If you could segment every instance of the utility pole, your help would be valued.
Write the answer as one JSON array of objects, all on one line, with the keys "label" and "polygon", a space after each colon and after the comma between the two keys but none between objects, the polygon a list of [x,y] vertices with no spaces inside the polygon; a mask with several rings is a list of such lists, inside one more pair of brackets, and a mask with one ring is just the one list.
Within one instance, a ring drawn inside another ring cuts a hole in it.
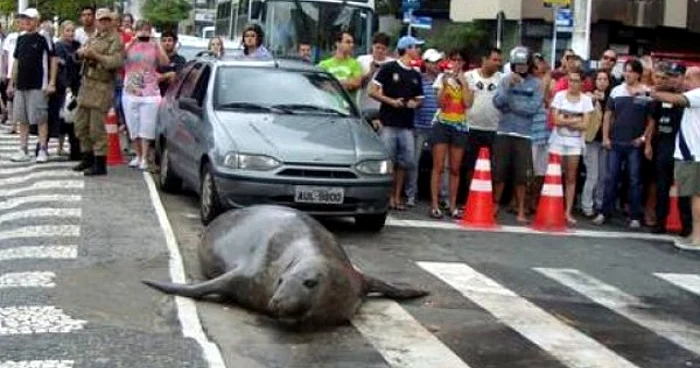
[{"label": "utility pole", "polygon": [[574,16],[572,40],[572,49],[585,60],[590,59],[590,40],[592,9],[592,0],[575,0],[573,4],[574,11],[573,9]]},{"label": "utility pole", "polygon": [[18,13],[24,11],[27,7],[28,9],[28,0],[18,0],[17,14]]}]

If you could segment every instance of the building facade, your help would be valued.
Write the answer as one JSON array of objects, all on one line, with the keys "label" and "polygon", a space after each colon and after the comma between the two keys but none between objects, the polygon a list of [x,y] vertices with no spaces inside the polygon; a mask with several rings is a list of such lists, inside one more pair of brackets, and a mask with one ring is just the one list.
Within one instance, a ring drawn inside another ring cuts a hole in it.
[{"label": "building facade", "polygon": [[[696,0],[591,0],[590,56],[594,59],[610,46],[621,54],[642,55],[653,51],[690,53],[698,47],[693,43],[700,32],[700,2]],[[501,11],[505,13],[504,47],[515,44],[523,44],[548,55],[551,51],[553,32],[553,10],[544,5],[542,0],[450,0],[450,19],[455,22],[468,22],[476,20],[487,20],[495,24],[496,15]],[[557,55],[571,45],[572,34],[559,32],[557,36]],[[585,9],[585,6],[577,7],[575,2],[584,0],[572,0],[572,9]]]}]

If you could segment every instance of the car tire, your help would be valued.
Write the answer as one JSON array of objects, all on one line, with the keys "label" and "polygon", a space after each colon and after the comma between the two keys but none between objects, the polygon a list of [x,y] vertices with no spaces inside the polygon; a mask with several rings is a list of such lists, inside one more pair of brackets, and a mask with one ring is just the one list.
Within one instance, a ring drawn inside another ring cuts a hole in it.
[{"label": "car tire", "polygon": [[383,214],[361,215],[355,216],[355,223],[357,228],[363,231],[378,232],[382,230],[385,225],[387,213],[381,213]]},{"label": "car tire", "polygon": [[219,198],[213,176],[211,172],[211,167],[207,163],[202,171],[200,186],[200,217],[203,224],[207,225],[219,215],[222,207],[220,203]]},{"label": "car tire", "polygon": [[158,178],[158,182],[160,187],[162,191],[169,193],[174,193],[179,191],[182,187],[182,182],[181,178],[177,176],[170,165],[169,150],[166,143],[163,148],[162,154],[160,156],[160,170]]}]

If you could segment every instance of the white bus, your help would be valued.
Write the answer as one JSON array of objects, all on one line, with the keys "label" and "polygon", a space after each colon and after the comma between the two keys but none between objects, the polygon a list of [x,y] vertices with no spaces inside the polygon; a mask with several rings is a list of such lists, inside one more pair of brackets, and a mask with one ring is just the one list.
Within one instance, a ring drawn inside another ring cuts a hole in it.
[{"label": "white bus", "polygon": [[347,31],[354,35],[356,54],[368,53],[370,49],[371,37],[377,23],[375,15],[375,0],[218,0],[215,24],[215,34],[230,40],[240,40],[242,30],[248,23],[255,22],[263,27],[265,34],[265,46],[276,56],[296,56],[298,46],[300,42],[306,42],[312,45],[313,58],[317,61],[329,56],[335,47],[334,37],[341,31]]}]

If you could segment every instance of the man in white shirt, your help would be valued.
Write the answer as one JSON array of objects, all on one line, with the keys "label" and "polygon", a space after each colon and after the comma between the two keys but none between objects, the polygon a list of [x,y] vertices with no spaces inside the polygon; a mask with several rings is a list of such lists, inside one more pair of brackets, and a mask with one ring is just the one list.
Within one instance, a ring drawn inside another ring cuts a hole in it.
[{"label": "man in white shirt", "polygon": [[76,29],[74,38],[82,45],[86,42],[88,38],[96,33],[95,16],[95,6],[86,5],[88,6],[83,6],[80,15],[80,19],[83,26]]},{"label": "man in white shirt", "polygon": [[362,79],[362,90],[357,101],[360,108],[364,110],[371,109],[378,111],[381,104],[377,101],[368,96],[369,83],[373,78],[381,65],[394,59],[388,56],[388,51],[390,42],[390,38],[386,33],[379,32],[373,35],[372,46],[372,54],[362,55],[356,59],[361,65],[363,74]]},{"label": "man in white shirt", "polygon": [[[2,45],[3,61],[2,75],[4,83],[2,84],[5,89],[7,88],[8,81],[12,72],[15,60],[14,53],[18,37],[24,32],[14,31],[7,35]],[[8,120],[11,126],[11,132],[16,133],[18,130],[17,122],[13,121],[12,116],[13,116],[12,107],[13,107],[12,98],[8,98],[6,111]],[[14,25],[13,30],[20,30],[19,18],[15,18],[13,22]]]},{"label": "man in white shirt", "polygon": [[678,197],[692,196],[692,218],[693,222],[691,235],[686,239],[678,241],[677,246],[700,251],[700,67],[691,67],[686,70],[685,81],[688,91],[682,94],[654,91],[651,96],[658,101],[674,104],[685,108],[676,142],[674,157],[677,161],[675,167],[675,180],[678,185]]}]

